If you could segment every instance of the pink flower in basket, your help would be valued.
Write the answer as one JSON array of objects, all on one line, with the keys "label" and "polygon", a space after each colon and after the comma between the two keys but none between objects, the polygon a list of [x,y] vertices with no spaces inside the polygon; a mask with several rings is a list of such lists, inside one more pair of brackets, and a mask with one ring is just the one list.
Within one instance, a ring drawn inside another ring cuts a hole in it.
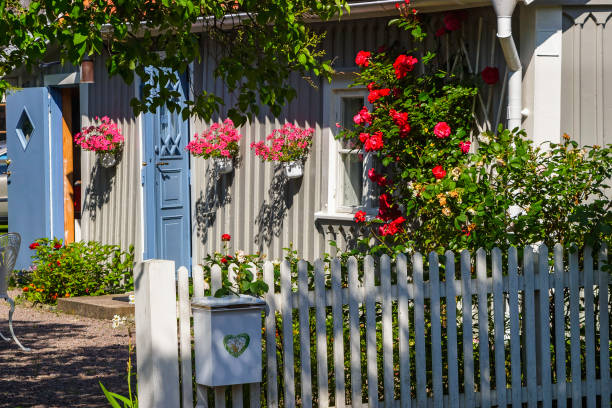
[{"label": "pink flower in basket", "polygon": [[222,158],[236,158],[239,152],[239,147],[238,143],[242,136],[234,126],[233,121],[228,118],[222,123],[215,123],[205,132],[199,135],[196,133],[192,141],[187,144],[186,150],[196,157],[202,157],[206,159],[215,157]]},{"label": "pink flower in basket", "polygon": [[115,153],[122,149],[124,142],[124,138],[116,124],[107,116],[100,118],[96,115],[94,125],[82,128],[81,131],[74,136],[74,142],[84,150],[107,153]]},{"label": "pink flower in basket", "polygon": [[[312,141],[312,137],[314,133],[314,129],[310,128],[306,129],[302,129],[290,123],[286,123],[282,128],[273,130],[271,134],[267,136],[265,141],[251,143],[251,149],[255,150],[255,155],[259,156],[265,161],[272,161],[287,162],[303,160],[308,154]],[[267,140],[271,144],[266,144]]]}]

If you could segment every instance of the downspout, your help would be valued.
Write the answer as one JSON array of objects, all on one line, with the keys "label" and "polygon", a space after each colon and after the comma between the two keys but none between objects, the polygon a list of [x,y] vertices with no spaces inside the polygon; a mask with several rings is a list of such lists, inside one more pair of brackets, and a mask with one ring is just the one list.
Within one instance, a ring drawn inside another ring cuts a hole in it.
[{"label": "downspout", "polygon": [[512,34],[512,15],[518,0],[492,0],[492,4],[497,17],[497,33],[505,59],[506,64],[511,72],[508,81],[508,96],[507,113],[508,129],[520,128],[522,120],[522,67],[519,55]]}]

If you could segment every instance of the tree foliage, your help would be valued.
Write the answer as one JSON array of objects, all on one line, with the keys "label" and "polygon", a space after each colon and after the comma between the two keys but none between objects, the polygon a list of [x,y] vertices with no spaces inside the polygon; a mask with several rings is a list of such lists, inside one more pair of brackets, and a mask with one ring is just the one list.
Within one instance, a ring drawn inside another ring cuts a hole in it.
[{"label": "tree foliage", "polygon": [[[210,40],[207,44],[214,44],[215,74],[236,97],[234,105],[226,107],[231,118],[240,125],[248,116],[259,113],[261,104],[269,106],[273,114],[279,114],[282,107],[296,95],[289,82],[291,72],[328,76],[334,72],[319,47],[323,35],[312,30],[306,21],[316,19],[326,20],[346,10],[346,2],[342,0],[217,0],[213,1],[167,0],[43,0],[30,2],[28,6],[22,6],[18,0],[1,0],[0,8],[0,76],[5,76],[22,65],[31,68],[42,62],[50,49],[57,49],[62,61],[78,65],[86,57],[104,55],[109,76],[118,75],[130,84],[138,74],[144,84],[142,99],[130,101],[135,113],[152,110],[164,103],[172,110],[180,109],[185,117],[191,114],[206,120],[219,111],[226,102],[217,95],[207,92],[198,93],[183,106],[174,101],[178,93],[160,85],[174,79],[174,72],[184,73],[192,62],[208,56],[200,55],[201,41]],[[0,95],[10,88],[6,80],[0,80]],[[148,67],[161,68],[152,71]]]}]

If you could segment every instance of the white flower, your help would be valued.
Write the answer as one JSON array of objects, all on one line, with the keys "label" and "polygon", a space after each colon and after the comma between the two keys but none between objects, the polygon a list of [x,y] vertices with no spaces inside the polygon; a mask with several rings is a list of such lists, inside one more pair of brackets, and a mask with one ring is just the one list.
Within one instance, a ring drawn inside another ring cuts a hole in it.
[{"label": "white flower", "polygon": [[478,137],[478,141],[484,144],[488,144],[490,143],[492,139],[488,135],[484,134],[480,134]]},{"label": "white flower", "polygon": [[452,169],[451,174],[454,181],[456,181],[458,180],[460,175],[461,175],[461,169],[458,167],[456,167]]},{"label": "white flower", "polygon": [[129,296],[129,304],[131,305],[135,305],[135,296],[136,295],[132,294],[130,295]]},{"label": "white flower", "polygon": [[122,317],[118,315],[114,315],[112,321],[112,327],[115,328],[119,327],[121,325],[125,324],[127,317]]},{"label": "white flower", "polygon": [[277,266],[280,265],[281,261],[279,259],[275,259],[272,261],[273,265]]},{"label": "white flower", "polygon": [[245,252],[242,250],[238,250],[236,253],[236,257],[239,262],[242,263],[246,261]]},{"label": "white flower", "polygon": [[472,208],[468,208],[467,211],[471,216],[472,214],[472,216],[476,214],[475,210]]}]

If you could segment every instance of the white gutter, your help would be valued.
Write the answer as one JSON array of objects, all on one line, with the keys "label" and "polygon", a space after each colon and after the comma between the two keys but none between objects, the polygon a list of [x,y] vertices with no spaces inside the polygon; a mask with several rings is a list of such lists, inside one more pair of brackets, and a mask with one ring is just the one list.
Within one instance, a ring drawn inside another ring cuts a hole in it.
[{"label": "white gutter", "polygon": [[507,111],[508,129],[521,128],[522,116],[522,67],[519,55],[512,34],[512,15],[518,0],[492,0],[493,7],[497,16],[497,37],[499,38],[502,50],[508,67],[511,71],[508,82],[508,98]]}]

